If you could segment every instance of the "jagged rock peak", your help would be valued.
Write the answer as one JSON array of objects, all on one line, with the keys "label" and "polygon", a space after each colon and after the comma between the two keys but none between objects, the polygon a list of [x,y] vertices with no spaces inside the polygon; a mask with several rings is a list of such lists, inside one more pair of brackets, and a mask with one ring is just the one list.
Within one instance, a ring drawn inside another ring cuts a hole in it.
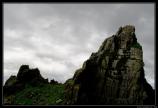
[{"label": "jagged rock peak", "polygon": [[30,70],[29,65],[21,65],[21,66],[17,75],[17,79],[20,81],[24,82],[28,82],[35,79],[42,80],[43,79],[38,68],[31,69]]},{"label": "jagged rock peak", "polygon": [[127,25],[123,27],[120,27],[116,34],[117,35],[119,35],[121,32],[126,33],[134,33],[135,31],[135,26],[131,25]]},{"label": "jagged rock peak", "polygon": [[65,88],[67,103],[65,104],[112,104],[110,105],[117,104],[135,105],[138,104],[153,104],[154,100],[154,92],[150,85],[146,82],[144,74],[144,70],[143,53],[141,45],[138,43],[136,38],[135,31],[135,27],[130,25],[126,25],[128,26],[120,27],[120,28],[116,34],[104,40],[97,53],[92,53],[92,54],[89,59],[84,62],[82,68],[77,70],[72,78],[66,81],[65,86],[66,84],[66,90]]},{"label": "jagged rock peak", "polygon": [[135,33],[135,27],[131,25],[126,25],[128,26],[120,27],[119,29],[115,35],[113,35],[110,37],[104,40],[104,41],[100,47],[98,51],[99,52],[106,50],[108,50],[112,52],[116,51],[118,49],[125,49],[129,50],[130,47],[135,44],[139,44],[140,47],[140,45],[137,41],[137,39]]}]

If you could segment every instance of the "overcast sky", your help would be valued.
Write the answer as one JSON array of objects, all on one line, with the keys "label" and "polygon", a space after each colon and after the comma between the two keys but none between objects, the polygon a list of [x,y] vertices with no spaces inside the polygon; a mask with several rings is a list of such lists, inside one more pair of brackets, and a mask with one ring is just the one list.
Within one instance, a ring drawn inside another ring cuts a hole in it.
[{"label": "overcast sky", "polygon": [[154,4],[111,4],[107,3],[101,4],[55,4],[51,3],[47,4],[36,4],[3,4],[3,21],[4,19],[3,27],[4,33],[3,37],[4,53],[4,70],[3,68],[4,81],[9,78],[10,75],[17,75],[19,68],[22,64],[28,64],[30,68],[34,68],[38,67],[41,73],[44,78],[54,79],[60,82],[65,82],[67,79],[72,77],[76,69],[80,68],[85,60],[89,58],[92,52],[96,52],[99,48],[99,47],[106,38],[111,36],[116,33],[119,27],[129,24],[134,25],[136,29],[136,34],[138,41],[143,47],[143,57],[145,64],[145,76],[150,84],[154,87],[154,64],[155,66],[154,59],[155,61],[154,54],[154,32],[154,19]]}]

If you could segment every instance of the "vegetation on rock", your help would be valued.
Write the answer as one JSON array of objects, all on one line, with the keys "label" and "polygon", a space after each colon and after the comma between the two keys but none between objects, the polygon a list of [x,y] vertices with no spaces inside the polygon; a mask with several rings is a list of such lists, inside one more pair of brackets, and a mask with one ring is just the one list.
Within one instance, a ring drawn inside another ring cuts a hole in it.
[{"label": "vegetation on rock", "polygon": [[137,42],[135,43],[130,47],[139,48],[137,49],[142,49],[142,46],[138,43]]},{"label": "vegetation on rock", "polygon": [[4,104],[11,105],[51,105],[64,104],[64,84],[61,84],[54,80],[51,80],[50,84],[48,81],[48,79],[44,79],[40,74],[39,70],[37,69],[29,69],[29,66],[27,65],[22,65],[19,70],[19,71],[16,78],[16,76],[11,76],[6,82],[3,88],[4,92]]}]

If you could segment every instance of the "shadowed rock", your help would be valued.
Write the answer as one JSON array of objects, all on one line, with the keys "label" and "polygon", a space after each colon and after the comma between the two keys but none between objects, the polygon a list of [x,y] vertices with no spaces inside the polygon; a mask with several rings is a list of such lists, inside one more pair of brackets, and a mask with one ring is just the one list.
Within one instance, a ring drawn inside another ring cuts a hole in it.
[{"label": "shadowed rock", "polygon": [[3,88],[3,92],[5,96],[6,94],[6,96],[9,95],[14,94],[14,93],[19,91],[23,89],[25,88],[23,87],[25,87],[23,83],[21,83],[18,81],[16,76],[10,76],[10,77],[6,82]]},{"label": "shadowed rock", "polygon": [[37,86],[43,84],[48,83],[48,79],[44,79],[41,75],[39,70],[37,68],[33,69],[29,69],[29,66],[27,65],[22,65],[19,70],[18,75],[17,73],[17,77],[15,76],[11,76],[6,82],[3,88],[4,94],[5,95],[10,95],[15,93],[23,89],[24,89],[26,84],[29,84],[33,86]]},{"label": "shadowed rock", "polygon": [[33,69],[29,69],[29,66],[27,65],[22,65],[19,70],[18,74],[17,75],[17,79],[20,81],[24,83],[30,83],[36,85],[40,83],[48,83],[48,81],[42,77],[38,68]]},{"label": "shadowed rock", "polygon": [[60,84],[58,82],[53,79],[50,81],[50,84]]}]

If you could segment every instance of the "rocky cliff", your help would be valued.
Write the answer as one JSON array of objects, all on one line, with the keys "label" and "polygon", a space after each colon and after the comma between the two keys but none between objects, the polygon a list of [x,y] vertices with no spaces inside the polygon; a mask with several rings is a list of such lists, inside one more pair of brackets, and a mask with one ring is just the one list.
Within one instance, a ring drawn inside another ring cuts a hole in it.
[{"label": "rocky cliff", "polygon": [[154,97],[155,99],[154,91],[150,85],[147,82],[144,75],[144,71],[143,52],[142,47],[137,41],[137,39],[135,33],[135,27],[130,25],[126,25],[128,26],[120,27],[116,34],[106,39],[102,44],[99,49],[96,53],[92,53],[89,59],[84,62],[82,68],[81,68],[77,70],[72,78],[66,81],[65,86],[66,86],[65,90],[66,96],[66,104],[94,104],[123,105],[131,105],[150,104],[154,104]]}]

